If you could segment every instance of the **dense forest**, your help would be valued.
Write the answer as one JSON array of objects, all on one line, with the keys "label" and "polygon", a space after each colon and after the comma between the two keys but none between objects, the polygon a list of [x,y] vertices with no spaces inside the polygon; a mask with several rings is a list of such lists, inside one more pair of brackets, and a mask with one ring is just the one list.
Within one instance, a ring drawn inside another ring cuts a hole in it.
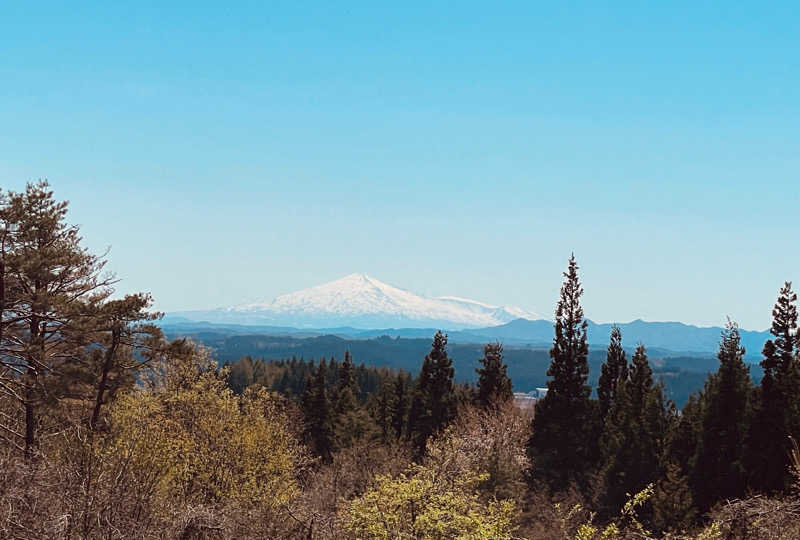
[{"label": "dense forest", "polygon": [[[332,360],[341,359],[348,353],[366,366],[387,367],[413,373],[419,369],[419,359],[423,358],[430,346],[430,340],[382,337],[371,339],[344,339],[334,336],[325,336],[298,339],[293,337],[256,335],[211,336],[207,333],[189,333],[196,340],[211,348],[214,357],[219,363],[236,367],[241,359],[248,358],[252,361],[266,360],[270,363],[281,361],[321,359]],[[702,388],[708,373],[715,371],[718,361],[715,357],[652,357],[651,362],[655,379],[664,382],[665,394],[681,408],[688,400],[689,396]],[[526,392],[546,386],[550,359],[548,350],[511,347],[504,350],[504,360],[515,392]],[[448,350],[455,370],[454,382],[475,385],[478,379],[477,371],[483,352],[483,344],[449,344]],[[588,359],[590,369],[588,383],[595,391],[606,355],[604,350],[590,351]],[[760,366],[753,366],[751,375],[756,382],[760,379]]]},{"label": "dense forest", "polygon": [[221,365],[207,348],[186,338],[168,339],[159,327],[149,294],[114,295],[115,276],[104,272],[105,258],[85,249],[77,227],[68,223],[67,204],[57,200],[45,181],[0,196],[0,538],[121,538],[488,539],[492,538],[599,539],[648,538],[737,539],[800,538],[800,339],[797,332],[797,298],[788,282],[780,290],[772,312],[772,338],[764,347],[755,384],[736,323],[731,320],[720,338],[717,366],[697,392],[677,404],[642,344],[629,349],[619,328],[611,329],[606,350],[589,351],[577,261],[570,257],[555,310],[552,347],[546,359],[547,392],[531,411],[515,407],[512,390],[515,366],[525,360],[495,341],[475,351],[474,378],[458,381],[447,335],[439,332],[401,366],[364,365],[355,347],[326,351],[313,359],[262,360],[243,355]]}]

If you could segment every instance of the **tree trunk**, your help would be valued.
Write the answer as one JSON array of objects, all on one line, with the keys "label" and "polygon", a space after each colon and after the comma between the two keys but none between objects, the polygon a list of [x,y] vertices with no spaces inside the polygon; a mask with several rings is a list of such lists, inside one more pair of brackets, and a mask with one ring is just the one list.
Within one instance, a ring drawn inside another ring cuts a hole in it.
[{"label": "tree trunk", "polygon": [[112,341],[106,352],[102,368],[101,379],[99,383],[94,408],[90,422],[90,429],[94,431],[98,422],[105,392],[107,386],[108,376],[113,364],[113,359],[119,344],[121,334],[119,329],[112,330]]},{"label": "tree trunk", "polygon": [[24,405],[25,411],[25,446],[24,455],[25,459],[29,461],[33,456],[36,445],[35,434],[35,415],[34,406],[32,400],[32,393],[29,389],[26,393],[26,396]]}]

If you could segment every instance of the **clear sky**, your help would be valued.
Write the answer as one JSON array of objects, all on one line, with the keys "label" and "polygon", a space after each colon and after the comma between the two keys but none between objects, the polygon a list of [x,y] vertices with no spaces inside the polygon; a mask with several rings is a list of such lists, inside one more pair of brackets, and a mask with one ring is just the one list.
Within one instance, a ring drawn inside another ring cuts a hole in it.
[{"label": "clear sky", "polygon": [[419,293],[457,295],[551,314],[569,253],[574,251],[582,268],[587,316],[598,321],[675,320],[704,325],[722,324],[728,314],[747,328],[765,329],[780,284],[800,277],[800,19],[795,2],[213,2],[6,3],[0,22],[0,187],[19,190],[27,180],[48,177],[59,198],[71,200],[71,220],[81,225],[87,244],[95,250],[111,245],[109,266],[123,278],[119,292],[151,290],[161,310],[211,308],[284,293],[359,272]]}]

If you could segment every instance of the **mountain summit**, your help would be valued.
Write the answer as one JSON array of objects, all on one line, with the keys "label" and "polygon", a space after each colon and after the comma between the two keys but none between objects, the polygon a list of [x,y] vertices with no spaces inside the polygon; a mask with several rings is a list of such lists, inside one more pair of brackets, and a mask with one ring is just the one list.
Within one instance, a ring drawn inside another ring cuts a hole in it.
[{"label": "mountain summit", "polygon": [[352,274],[334,281],[277,297],[271,301],[250,303],[209,311],[174,313],[190,319],[245,324],[265,324],[312,328],[329,328],[343,326],[359,328],[375,328],[402,327],[409,328],[442,327],[450,329],[488,327],[501,325],[520,318],[533,320],[542,319],[540,315],[514,307],[498,306],[453,296],[429,298],[384,283],[365,274]]}]

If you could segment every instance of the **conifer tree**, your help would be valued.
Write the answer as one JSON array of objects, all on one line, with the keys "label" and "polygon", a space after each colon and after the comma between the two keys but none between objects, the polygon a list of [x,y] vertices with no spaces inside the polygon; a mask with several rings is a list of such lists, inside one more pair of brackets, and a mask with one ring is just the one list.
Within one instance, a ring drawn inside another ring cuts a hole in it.
[{"label": "conifer tree", "polygon": [[629,493],[636,493],[661,476],[663,451],[667,441],[668,430],[672,422],[671,409],[665,400],[662,386],[653,383],[651,370],[644,345],[639,345],[632,359],[628,380],[618,384],[616,397],[610,409],[600,442],[606,493],[603,497],[603,511],[618,509],[626,500]]},{"label": "conifer tree", "polygon": [[250,385],[254,383],[255,379],[253,371],[253,364],[252,357],[247,355],[231,366],[228,378],[228,383],[235,393],[240,394]]},{"label": "conifer tree", "polygon": [[306,423],[305,430],[306,438],[315,454],[321,457],[326,463],[331,460],[333,449],[333,413],[328,394],[327,367],[325,359],[323,358],[313,376],[308,379],[307,388],[302,402]]},{"label": "conifer tree", "polygon": [[351,411],[355,409],[357,405],[356,397],[359,391],[356,379],[355,369],[350,352],[346,350],[344,360],[338,368],[338,380],[336,390],[336,409],[337,415],[347,411]]},{"label": "conifer tree", "polygon": [[483,367],[475,370],[479,376],[476,399],[478,405],[485,408],[500,406],[513,398],[511,379],[507,375],[507,367],[503,361],[503,347],[499,342],[484,346],[484,356],[479,360]]},{"label": "conifer tree", "polygon": [[438,432],[449,423],[455,413],[455,402],[453,390],[453,382],[454,370],[446,349],[448,336],[439,330],[434,337],[430,354],[426,355],[421,368],[409,417],[409,424],[413,439],[416,453],[418,457],[424,453],[426,444],[429,438]]},{"label": "conifer tree", "polygon": [[78,228],[66,223],[68,203],[55,201],[46,181],[28,185],[23,193],[9,192],[0,198],[0,392],[18,403],[21,415],[0,417],[0,436],[29,458],[36,454],[40,430],[44,425],[43,410],[57,411],[64,390],[74,386],[65,376],[66,371],[88,375],[83,367],[98,359],[96,352],[87,359],[87,346],[98,341],[110,343],[100,331],[107,327],[113,310],[102,308],[112,292],[113,276],[101,273],[106,262],[82,247]]},{"label": "conifer tree", "polygon": [[391,417],[391,391],[387,380],[383,380],[381,384],[378,394],[376,405],[376,420],[381,436],[381,440],[384,444],[388,441],[392,432]]},{"label": "conifer tree", "polygon": [[128,294],[122,299],[110,300],[94,307],[94,313],[90,323],[93,328],[90,337],[92,344],[87,350],[83,362],[69,363],[62,368],[61,373],[66,380],[62,386],[73,395],[88,394],[93,404],[88,423],[90,429],[95,430],[101,418],[101,410],[113,396],[123,388],[131,388],[135,381],[134,372],[141,369],[158,355],[164,345],[162,331],[151,322],[159,318],[160,314],[146,311],[153,304],[150,294]]},{"label": "conifer tree", "polygon": [[428,397],[428,409],[430,410],[432,434],[438,431],[449,423],[455,413],[453,399],[453,385],[454,369],[446,349],[448,340],[447,335],[439,331],[434,337],[431,351],[428,356],[433,368],[431,372]]},{"label": "conifer tree", "polygon": [[621,331],[618,326],[613,326],[611,331],[610,342],[607,352],[606,362],[602,366],[597,389],[601,421],[604,422],[612,403],[615,399],[617,386],[619,382],[627,379],[627,373],[628,367],[625,352],[622,346],[622,336]]},{"label": "conifer tree", "polygon": [[359,405],[357,398],[359,394],[359,387],[357,381],[356,369],[349,352],[345,352],[344,362],[338,365],[338,379],[335,390],[335,402],[333,407],[335,448],[346,448],[351,446],[354,442],[367,434],[374,426],[367,409]]},{"label": "conifer tree", "polygon": [[688,481],[678,465],[671,463],[666,466],[666,472],[656,485],[651,502],[653,513],[653,524],[656,531],[678,533],[687,531],[695,522],[697,515]]},{"label": "conifer tree", "polygon": [[339,375],[340,365],[333,355],[327,363],[327,376],[328,386],[331,391],[330,394],[330,399],[335,411],[337,410],[338,396],[339,381],[340,373]]},{"label": "conifer tree", "polygon": [[393,388],[393,398],[391,404],[391,424],[395,434],[398,439],[402,437],[406,429],[406,421],[410,399],[408,378],[401,371],[395,380]]},{"label": "conifer tree", "polygon": [[694,477],[695,501],[701,511],[705,512],[720,500],[744,497],[747,483],[744,452],[750,421],[750,397],[754,391],[748,367],[743,360],[745,354],[737,325],[730,321],[723,332],[718,354],[720,365],[717,373],[710,376],[705,386],[703,423],[698,446]]},{"label": "conifer tree", "polygon": [[548,392],[536,405],[529,448],[534,465],[534,479],[542,480],[553,490],[564,490],[573,480],[585,485],[594,443],[585,433],[593,430],[590,399],[591,388],[586,384],[589,370],[588,363],[587,326],[580,300],[583,291],[577,273],[578,267],[573,254],[569,262],[555,314],[555,334],[553,347],[550,351],[551,363],[547,373],[550,378],[547,384]]},{"label": "conifer tree", "polygon": [[683,407],[679,416],[674,418],[668,431],[668,436],[666,452],[666,460],[671,463],[679,464],[683,473],[689,477],[690,485],[693,485],[695,476],[697,451],[699,441],[702,436],[702,427],[705,404],[705,392],[702,388],[699,392],[691,394],[687,402]]},{"label": "conifer tree", "polygon": [[772,313],[773,319],[770,331],[775,338],[766,342],[762,351],[763,359],[761,363],[764,373],[760,387],[760,399],[750,433],[748,459],[752,485],[761,491],[770,493],[787,489],[790,478],[788,471],[791,446],[789,436],[797,438],[800,433],[800,418],[798,389],[800,385],[800,376],[796,354],[797,309],[796,304],[797,296],[792,290],[790,282],[786,282],[779,295]]}]

